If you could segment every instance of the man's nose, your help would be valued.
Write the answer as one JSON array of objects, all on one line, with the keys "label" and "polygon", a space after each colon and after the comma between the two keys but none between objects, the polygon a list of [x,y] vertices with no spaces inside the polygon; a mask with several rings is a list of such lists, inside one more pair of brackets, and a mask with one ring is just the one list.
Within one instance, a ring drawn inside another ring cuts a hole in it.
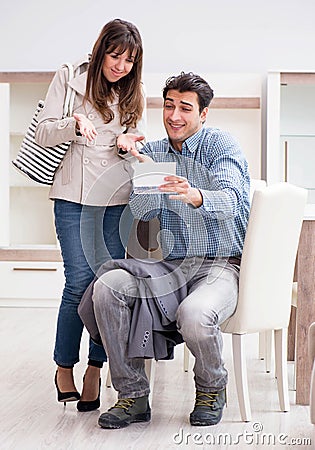
[{"label": "man's nose", "polygon": [[171,116],[170,116],[172,120],[176,120],[180,119],[180,112],[178,108],[174,108],[172,111]]}]

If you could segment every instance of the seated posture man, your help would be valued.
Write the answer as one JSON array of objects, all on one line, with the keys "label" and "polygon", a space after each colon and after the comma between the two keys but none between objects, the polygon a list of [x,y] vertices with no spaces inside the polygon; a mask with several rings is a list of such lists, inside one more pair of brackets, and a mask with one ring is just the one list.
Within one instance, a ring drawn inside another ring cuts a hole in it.
[{"label": "seated posture man", "polygon": [[[227,371],[222,360],[222,338],[219,325],[232,315],[237,304],[239,267],[249,211],[249,187],[250,181],[247,163],[239,145],[229,134],[216,128],[208,128],[204,126],[213,92],[207,82],[199,76],[191,73],[182,73],[178,76],[169,78],[163,90],[163,119],[168,138],[146,144],[139,153],[131,143],[123,147],[141,161],[144,153],[156,162],[176,161],[176,176],[165,176],[165,184],[159,185],[159,193],[147,194],[131,194],[130,206],[134,216],[145,221],[157,217],[160,222],[159,238],[164,259],[176,274],[179,270],[183,276],[187,295],[180,302],[176,312],[176,319],[178,330],[195,358],[194,370],[196,391],[195,406],[189,417],[191,425],[206,426],[216,424],[221,420],[223,408],[226,402]],[[148,400],[149,384],[144,369],[144,359],[128,357],[128,344],[131,319],[139,293],[139,279],[121,267],[106,272],[95,282],[93,298],[94,308],[97,325],[108,356],[113,385],[118,392],[118,402],[99,417],[99,425],[104,428],[122,428],[133,422],[149,421],[151,413]],[[161,282],[167,291],[167,282],[161,278]],[[146,339],[151,338],[148,332]]]}]

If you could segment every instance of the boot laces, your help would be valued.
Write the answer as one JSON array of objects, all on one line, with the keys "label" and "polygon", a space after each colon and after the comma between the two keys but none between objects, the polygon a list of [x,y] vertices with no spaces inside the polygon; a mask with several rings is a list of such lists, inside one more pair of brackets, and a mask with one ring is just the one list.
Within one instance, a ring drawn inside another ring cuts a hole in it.
[{"label": "boot laces", "polygon": [[115,405],[111,408],[109,410],[116,408],[120,408],[125,410],[127,412],[130,407],[132,407],[135,402],[135,399],[129,398],[121,398],[123,399],[118,399],[118,400]]},{"label": "boot laces", "polygon": [[214,393],[198,392],[197,390],[196,395],[196,399],[195,406],[204,406],[212,408],[217,398],[216,398],[218,395],[218,393]]}]

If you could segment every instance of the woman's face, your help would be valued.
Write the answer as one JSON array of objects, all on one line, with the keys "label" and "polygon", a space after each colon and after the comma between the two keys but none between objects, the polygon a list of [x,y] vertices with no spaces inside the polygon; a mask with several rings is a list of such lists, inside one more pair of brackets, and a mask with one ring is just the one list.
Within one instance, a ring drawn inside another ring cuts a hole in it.
[{"label": "woman's face", "polygon": [[135,51],[131,56],[129,50],[127,50],[123,53],[119,55],[119,52],[114,50],[110,53],[106,53],[105,56],[102,70],[105,77],[108,81],[112,83],[116,82],[120,79],[127,75],[132,69],[134,63],[135,55]]}]

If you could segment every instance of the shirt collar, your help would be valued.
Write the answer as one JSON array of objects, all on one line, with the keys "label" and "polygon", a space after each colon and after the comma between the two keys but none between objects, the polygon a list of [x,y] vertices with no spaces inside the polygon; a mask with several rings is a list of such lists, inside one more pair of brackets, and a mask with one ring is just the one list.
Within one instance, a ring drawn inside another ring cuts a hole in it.
[{"label": "shirt collar", "polygon": [[[201,137],[204,131],[204,126],[202,126],[200,130],[199,130],[194,134],[186,139],[183,143],[182,146],[182,150],[186,149],[190,152],[193,153],[197,150],[200,140]],[[168,138],[169,146],[169,151],[170,149],[172,150],[176,152],[176,151],[173,147],[170,140]]]}]

